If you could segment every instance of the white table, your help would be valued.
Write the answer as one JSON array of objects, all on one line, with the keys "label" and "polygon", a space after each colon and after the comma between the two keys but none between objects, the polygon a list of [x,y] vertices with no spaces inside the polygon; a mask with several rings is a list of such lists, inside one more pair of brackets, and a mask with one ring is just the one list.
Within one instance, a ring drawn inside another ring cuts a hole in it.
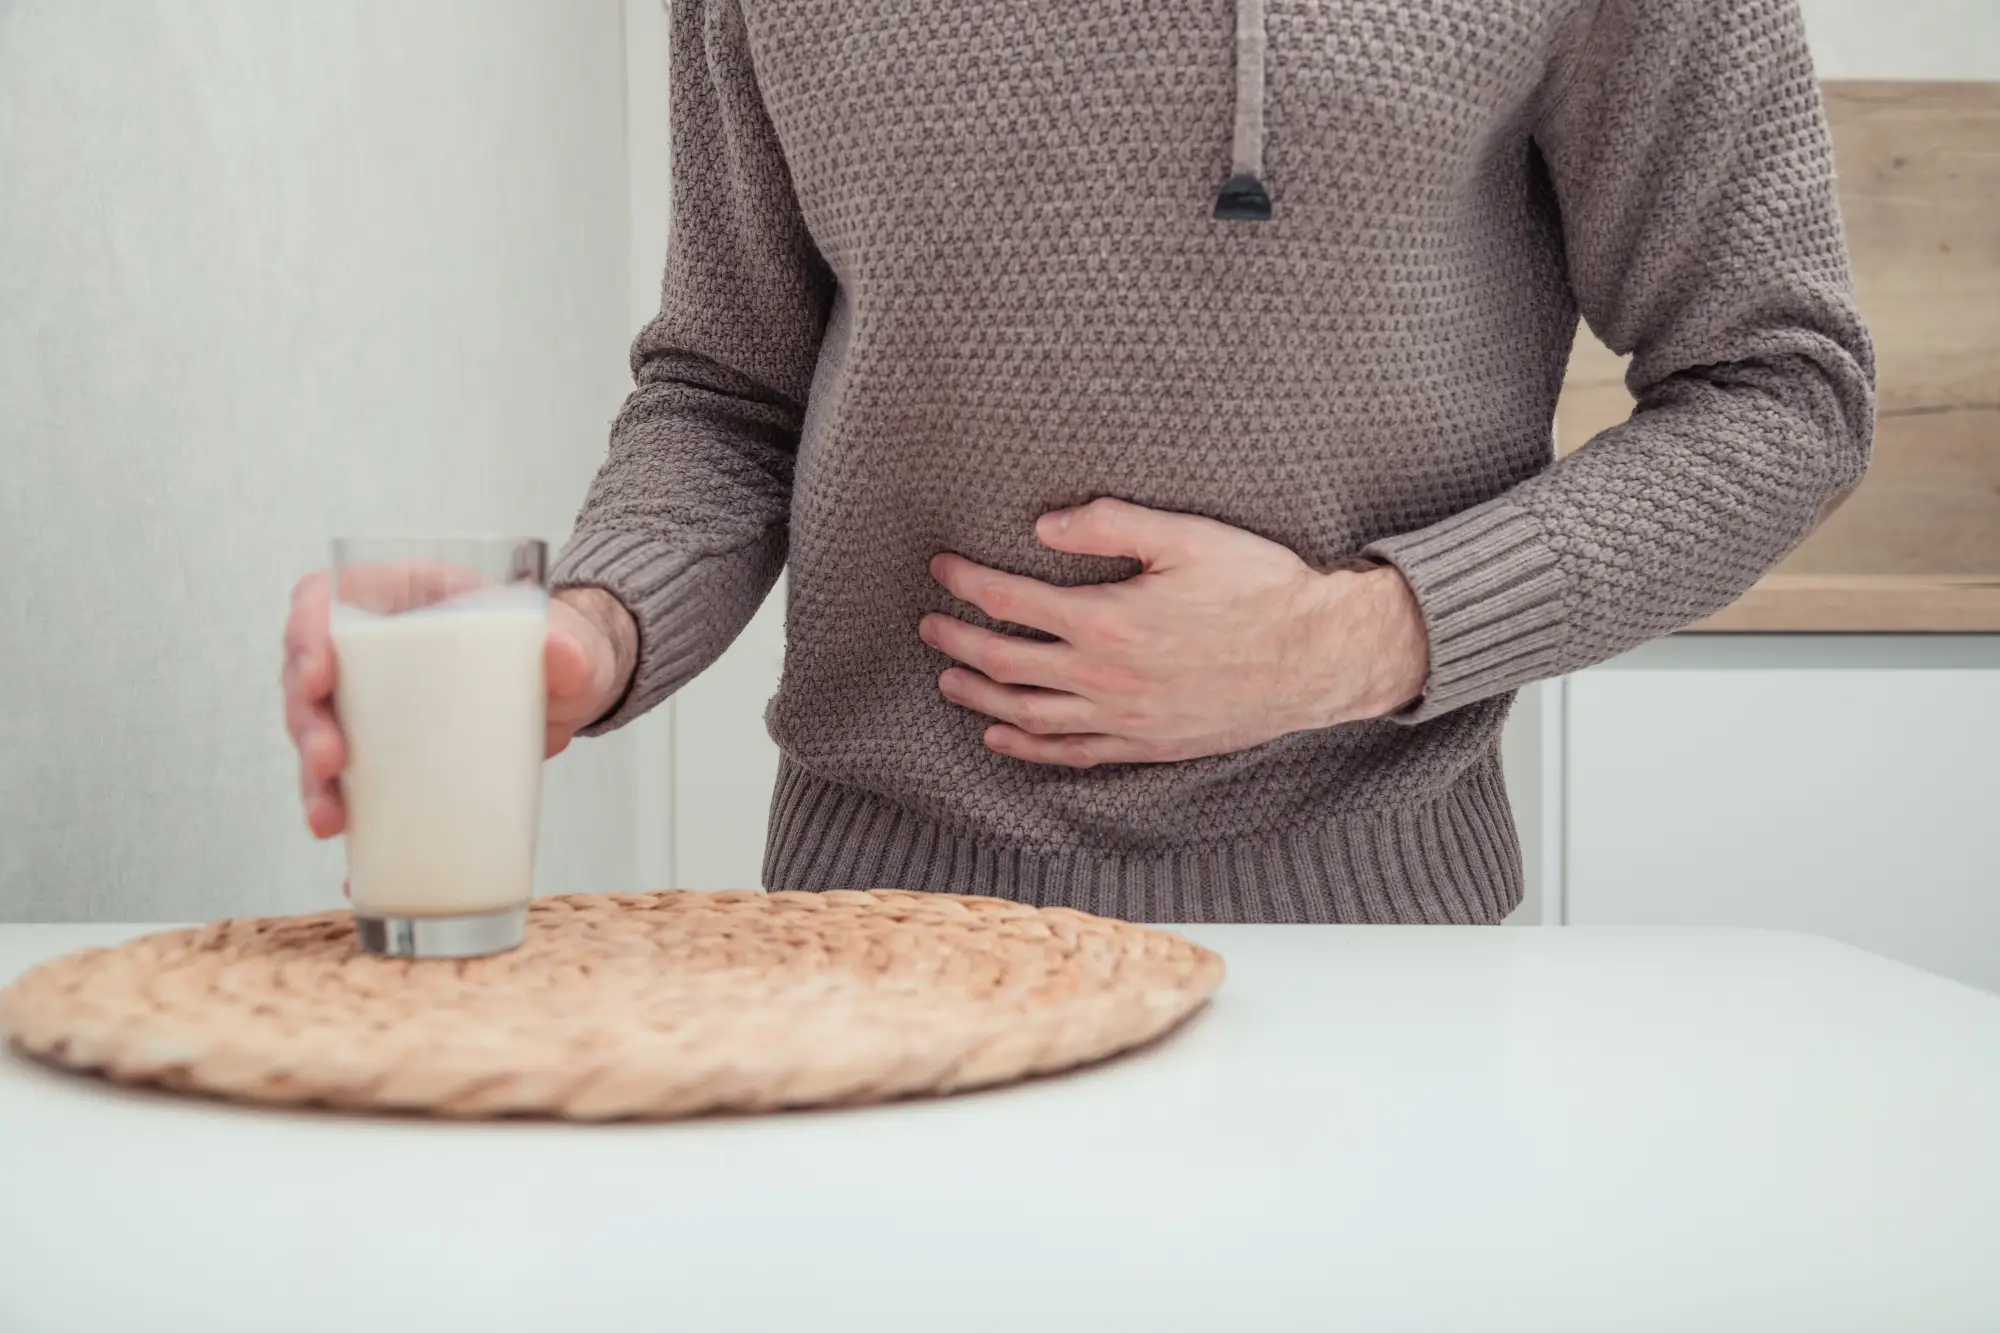
[{"label": "white table", "polygon": [[[12,1333],[328,1330],[816,1330],[1374,1330],[1790,1331],[2000,1329],[2000,998],[1815,938],[1755,931],[1223,927],[1187,931],[1225,953],[1232,975],[1212,1008],[1163,1046],[1098,1070],[995,1093],[873,1109],[659,1126],[469,1125],[256,1110],[127,1091],[0,1057],[0,1328]],[[0,981],[41,957],[134,934],[135,926],[0,926]]]}]

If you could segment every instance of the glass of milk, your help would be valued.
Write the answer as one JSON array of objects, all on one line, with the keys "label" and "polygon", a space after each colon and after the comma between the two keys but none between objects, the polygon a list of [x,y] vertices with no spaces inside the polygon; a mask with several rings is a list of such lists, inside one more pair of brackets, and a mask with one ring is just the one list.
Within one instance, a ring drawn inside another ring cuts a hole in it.
[{"label": "glass of milk", "polygon": [[344,538],[334,543],[330,628],[337,661],[335,707],[349,752],[341,784],[346,805],[349,884],[361,945],[373,953],[412,957],[468,957],[504,951],[521,944],[532,887],[545,733],[544,644],[547,624],[546,545],[530,538]]}]

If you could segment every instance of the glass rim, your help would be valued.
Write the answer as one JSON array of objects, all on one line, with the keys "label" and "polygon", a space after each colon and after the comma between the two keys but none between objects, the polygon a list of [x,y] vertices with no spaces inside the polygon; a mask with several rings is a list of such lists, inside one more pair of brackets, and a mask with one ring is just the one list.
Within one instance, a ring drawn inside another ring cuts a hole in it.
[{"label": "glass rim", "polygon": [[381,566],[442,566],[477,571],[481,584],[490,581],[514,585],[532,585],[547,592],[551,559],[550,545],[542,538],[463,534],[401,537],[389,536],[336,537],[330,542],[328,567],[336,602],[349,603],[347,582],[361,571]]},{"label": "glass rim", "polygon": [[498,532],[464,531],[440,531],[431,533],[415,532],[360,532],[333,536],[330,541],[331,546],[370,544],[392,545],[454,544],[520,547],[535,545],[547,547],[549,543],[544,538]]}]

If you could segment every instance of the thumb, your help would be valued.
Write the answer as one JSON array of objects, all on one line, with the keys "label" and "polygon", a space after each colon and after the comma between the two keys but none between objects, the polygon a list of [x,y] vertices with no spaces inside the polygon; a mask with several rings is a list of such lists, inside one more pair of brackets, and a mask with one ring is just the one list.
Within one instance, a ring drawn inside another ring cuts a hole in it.
[{"label": "thumb", "polygon": [[1045,546],[1068,553],[1137,559],[1149,572],[1187,561],[1209,521],[1193,515],[1153,509],[1105,496],[1075,508],[1048,512],[1037,522],[1037,537]]},{"label": "thumb", "polygon": [[574,724],[591,720],[597,697],[601,693],[599,655],[593,652],[590,636],[594,631],[578,617],[561,615],[553,610],[561,603],[553,603],[551,621],[544,648],[544,670],[550,722]]},{"label": "thumb", "polygon": [[588,653],[572,632],[564,627],[551,627],[545,644],[544,667],[547,691],[551,700],[576,698],[589,690],[593,673]]}]

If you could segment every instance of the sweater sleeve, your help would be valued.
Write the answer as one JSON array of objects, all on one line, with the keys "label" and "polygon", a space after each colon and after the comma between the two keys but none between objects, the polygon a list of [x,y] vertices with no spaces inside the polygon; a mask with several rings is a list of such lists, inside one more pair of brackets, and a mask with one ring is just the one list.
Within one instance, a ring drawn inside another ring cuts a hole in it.
[{"label": "sweater sleeve", "polygon": [[792,471],[808,393],[833,293],[833,278],[809,237],[773,126],[761,101],[742,15],[735,0],[674,0],[670,24],[672,216],[660,313],[639,334],[631,351],[635,385],[612,428],[609,449],[551,577],[553,587],[594,586],[610,592],[630,610],[639,626],[639,657],[627,696],[590,733],[608,731],[652,708],[716,659],[743,629],[775,582],[785,560]]},{"label": "sweater sleeve", "polygon": [[1560,208],[1571,283],[1584,319],[1613,351],[1633,354],[1626,380],[1638,403],[1632,417],[1488,504],[1368,549],[1405,573],[1428,620],[1433,668],[1424,698],[1396,719],[1415,723],[1535,680],[1583,668],[1694,622],[1734,601],[1810,532],[1826,506],[1859,482],[1868,461],[1873,421],[1873,353],[1853,297],[1834,190],[1832,155],[1796,0],[1603,0],[1543,112],[1535,135]]}]

